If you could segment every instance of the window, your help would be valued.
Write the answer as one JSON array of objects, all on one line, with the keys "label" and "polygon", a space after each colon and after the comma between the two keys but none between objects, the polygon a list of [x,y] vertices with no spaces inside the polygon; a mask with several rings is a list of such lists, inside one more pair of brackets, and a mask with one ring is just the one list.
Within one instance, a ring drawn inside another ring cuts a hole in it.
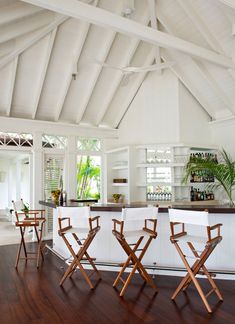
[{"label": "window", "polygon": [[83,138],[79,138],[77,141],[77,149],[83,151],[100,151],[101,149],[101,141],[98,139]]},{"label": "window", "polygon": [[65,149],[67,146],[67,137],[64,136],[52,135],[43,134],[42,137],[42,147],[45,148]]},{"label": "window", "polygon": [[[56,156],[48,156],[48,154],[45,158],[44,171],[44,196],[45,200],[51,199],[51,192],[60,188],[60,184],[61,175],[63,175],[64,164],[64,160],[63,156],[60,155]],[[47,231],[48,233],[52,232],[53,228],[53,212],[52,208],[47,208]]]},{"label": "window", "polygon": [[32,147],[33,145],[33,138],[32,134],[26,134],[10,133],[6,133],[0,132],[0,145],[4,146],[8,146],[27,147]]},{"label": "window", "polygon": [[79,150],[79,154],[77,158],[77,199],[87,199],[89,198],[100,199],[101,187],[101,140],[93,138],[78,138],[77,143],[77,149]]},{"label": "window", "polygon": [[101,185],[100,181],[101,165],[101,157],[99,156],[82,155],[78,155],[77,160],[77,199],[82,199],[91,198],[100,199]]}]

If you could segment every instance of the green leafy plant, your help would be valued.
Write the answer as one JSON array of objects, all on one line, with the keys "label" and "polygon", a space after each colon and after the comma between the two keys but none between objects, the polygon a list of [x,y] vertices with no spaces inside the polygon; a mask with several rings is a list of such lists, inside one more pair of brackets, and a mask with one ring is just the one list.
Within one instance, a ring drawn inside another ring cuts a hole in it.
[{"label": "green leafy plant", "polygon": [[[99,199],[100,197],[100,166],[97,166],[94,159],[92,157],[88,156],[85,156],[81,157],[79,162],[77,165],[77,199],[94,198]],[[99,192],[94,192],[94,187],[96,187],[98,191]]]},{"label": "green leafy plant", "polygon": [[192,172],[199,171],[205,171],[213,175],[217,181],[213,185],[209,185],[215,190],[223,188],[229,200],[230,207],[235,205],[232,198],[232,193],[234,189],[235,185],[235,162],[224,149],[218,153],[222,156],[219,163],[210,157],[206,159],[199,157],[194,157],[190,159],[185,168],[185,175],[183,179],[183,183],[187,183],[188,180]]}]

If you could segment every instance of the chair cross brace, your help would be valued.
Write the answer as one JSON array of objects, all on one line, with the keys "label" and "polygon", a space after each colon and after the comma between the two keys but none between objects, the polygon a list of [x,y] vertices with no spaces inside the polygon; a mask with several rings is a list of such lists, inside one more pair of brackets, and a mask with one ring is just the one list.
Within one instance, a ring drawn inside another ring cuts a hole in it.
[{"label": "chair cross brace", "polygon": [[[39,267],[40,255],[43,261],[44,260],[42,243],[43,227],[45,221],[42,221],[41,227],[39,232],[38,225],[40,224],[37,222],[32,222],[32,224],[27,220],[28,221],[16,222],[16,227],[20,228],[21,239],[17,254],[15,266],[16,269],[18,266],[19,260],[22,259],[26,260],[26,262],[30,259],[36,259],[37,261],[37,268]],[[28,252],[26,248],[25,240],[24,235],[25,237],[26,228],[30,227],[29,226],[34,228],[38,244],[36,252]],[[25,257],[21,257],[21,250],[23,246],[24,256]],[[35,257],[29,257],[28,254],[35,254]]]},{"label": "chair cross brace", "polygon": [[[156,238],[156,235],[150,235],[147,241],[141,251],[140,255],[137,257],[135,253],[141,249],[138,249],[140,245],[143,240],[144,236],[141,236],[135,244],[130,244],[135,246],[132,249],[130,246],[127,242],[124,236],[117,232],[118,231],[113,230],[113,233],[124,250],[128,257],[125,263],[123,264],[121,269],[118,275],[113,284],[113,287],[116,287],[120,280],[123,284],[123,286],[120,293],[120,296],[123,296],[130,282],[136,271],[138,271],[141,276],[145,282],[147,282],[153,289],[157,290],[157,288],[152,278],[151,277],[144,268],[141,262],[141,261],[145,254],[153,238]],[[122,277],[122,276],[127,267],[131,265],[133,267],[126,280],[125,282],[123,278]]]},{"label": "chair cross brace", "polygon": [[[215,292],[219,300],[223,301],[222,296],[217,286],[212,278],[212,274],[210,274],[208,270],[204,264],[217,245],[220,241],[220,239],[216,240],[212,242],[207,242],[204,251],[202,251],[200,256],[191,242],[187,242],[190,249],[194,255],[197,259],[191,267],[186,259],[186,257],[182,251],[177,241],[172,239],[172,242],[175,246],[188,272],[186,276],[182,280],[172,296],[171,299],[174,300],[181,291],[185,291],[187,289],[191,282],[193,282],[206,308],[209,313],[212,313],[212,310],[206,298],[213,292]],[[207,294],[204,293],[196,277],[197,274],[205,274],[212,288]]]},{"label": "chair cross brace", "polygon": [[[87,260],[90,264],[93,269],[93,270],[97,275],[99,281],[101,278],[100,274],[97,268],[94,263],[95,258],[91,258],[88,253],[87,250],[89,247],[99,228],[98,227],[96,231],[95,229],[91,231],[90,231],[86,239],[79,239],[76,233],[72,233],[72,235],[79,246],[80,247],[77,253],[74,250],[72,246],[66,237],[65,233],[60,233],[61,236],[69,250],[73,258],[72,262],[70,264],[64,274],[60,282],[61,286],[64,282],[66,278],[71,278],[77,267],[80,269],[81,273],[92,290],[94,288],[94,286],[90,280],[90,278],[93,273],[89,275],[87,273],[81,263],[82,260]],[[83,243],[80,241],[83,240]]]}]

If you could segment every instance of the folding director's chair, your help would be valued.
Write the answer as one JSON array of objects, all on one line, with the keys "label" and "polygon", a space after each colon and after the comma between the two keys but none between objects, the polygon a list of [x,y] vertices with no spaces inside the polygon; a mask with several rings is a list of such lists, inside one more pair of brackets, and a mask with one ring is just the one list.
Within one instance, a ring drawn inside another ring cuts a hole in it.
[{"label": "folding director's chair", "polygon": [[[143,279],[145,281],[153,288],[157,290],[156,286],[152,278],[147,272],[143,266],[141,262],[152,240],[157,237],[156,227],[157,229],[157,221],[158,207],[144,207],[142,208],[126,208],[122,209],[122,214],[121,221],[113,218],[114,227],[112,231],[128,257],[125,263],[121,264],[122,267],[116,279],[113,284],[115,288],[120,281],[124,284],[122,288],[119,296],[123,296],[134,274],[137,270]],[[132,269],[128,276],[125,282],[122,276],[127,267],[132,267]],[[129,239],[135,240],[135,243],[131,243]],[[142,242],[144,243],[143,247],[140,248]],[[135,255],[140,251],[139,256]]]},{"label": "folding director's chair", "polygon": [[[58,216],[59,228],[58,233],[62,238],[66,245],[73,259],[64,274],[59,284],[62,285],[66,278],[70,278],[78,267],[79,268],[83,276],[91,289],[95,288],[94,287],[90,279],[91,275],[96,274],[99,280],[101,277],[99,272],[94,263],[95,259],[90,257],[87,251],[94,238],[100,229],[99,222],[100,215],[92,218],[90,216],[90,209],[87,205],[86,207],[58,207]],[[89,276],[87,273],[82,265],[82,261],[86,261],[90,264],[93,270]],[[72,223],[76,224],[76,227],[72,225]],[[76,253],[75,249],[79,249]],[[66,226],[64,226],[65,222],[66,220]]]},{"label": "folding director's chair", "polygon": [[[34,210],[30,209],[26,209],[22,198],[18,201],[12,201],[13,207],[15,214],[16,219],[15,226],[20,228],[21,239],[16,259],[15,267],[17,268],[20,259],[24,259],[26,262],[30,259],[36,259],[37,263],[37,268],[39,267],[40,257],[44,260],[42,244],[42,239],[44,226],[45,220],[46,222],[45,215],[45,210],[41,209]],[[27,251],[25,241],[25,235],[29,229],[33,229],[36,236],[37,242],[37,247],[36,251],[32,252]],[[24,256],[25,257],[21,257],[21,250],[23,246]],[[35,256],[28,256],[33,255]]]},{"label": "folding director's chair", "polygon": [[[223,224],[217,224],[213,226],[209,225],[208,211],[194,211],[175,209],[169,209],[169,213],[171,232],[170,240],[175,246],[188,272],[172,296],[173,301],[181,291],[185,291],[192,281],[193,282],[208,312],[211,313],[212,311],[207,299],[214,291],[221,302],[223,299],[219,290],[212,278],[212,274],[208,271],[205,265],[206,261],[222,238],[220,234],[220,228]],[[185,224],[198,225],[206,227],[207,236],[195,236],[187,234],[185,230]],[[207,294],[204,293],[196,277],[197,274],[204,275],[206,276],[212,288]],[[185,255],[179,244],[186,243],[193,255],[189,256]],[[193,258],[196,260],[191,267],[186,258]],[[203,251],[199,251],[194,247],[199,244],[204,246]],[[181,231],[176,233],[174,228],[181,223]],[[213,229],[218,231],[213,238],[212,234]]]}]

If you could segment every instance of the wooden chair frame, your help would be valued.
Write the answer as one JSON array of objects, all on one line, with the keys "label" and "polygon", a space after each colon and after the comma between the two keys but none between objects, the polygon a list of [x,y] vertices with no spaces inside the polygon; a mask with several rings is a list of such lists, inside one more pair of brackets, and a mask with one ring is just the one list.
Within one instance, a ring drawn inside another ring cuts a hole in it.
[{"label": "wooden chair frame", "polygon": [[[81,240],[76,233],[71,233],[77,244],[78,244],[79,248],[78,252],[76,253],[73,248],[66,236],[66,231],[72,228],[70,221],[70,217],[58,218],[59,224],[59,229],[58,233],[62,238],[71,254],[73,258],[73,260],[65,272],[60,282],[60,287],[67,278],[71,278],[77,267],[80,269],[81,273],[90,287],[90,289],[94,289],[94,286],[91,281],[90,278],[95,272],[97,276],[99,281],[101,277],[100,273],[95,265],[94,261],[97,259],[91,258],[87,251],[95,236],[100,229],[99,220],[100,216],[95,216],[97,217],[89,218],[89,231],[87,237]],[[82,264],[82,261],[86,261],[90,264],[93,269],[90,275],[88,275]],[[67,219],[67,226],[63,227],[62,224]],[[95,226],[92,225],[96,222]]]},{"label": "wooden chair frame", "polygon": [[[213,226],[207,226],[207,232],[208,240],[203,251],[199,253],[191,242],[187,242],[188,247],[192,252],[196,260],[191,268],[187,260],[187,256],[183,252],[178,243],[179,242],[179,238],[187,234],[184,223],[174,222],[170,222],[171,231],[171,235],[170,240],[175,245],[176,249],[180,256],[188,272],[186,276],[182,280],[172,296],[171,299],[174,300],[181,291],[185,291],[187,289],[191,282],[193,282],[208,312],[212,314],[212,310],[207,300],[208,297],[214,292],[215,292],[219,300],[223,302],[223,298],[217,286],[212,278],[214,275],[209,272],[205,265],[206,260],[207,260],[217,245],[222,239],[220,232],[220,228],[223,224],[217,224]],[[206,276],[212,288],[207,294],[204,293],[196,277],[197,274],[204,275]],[[182,228],[180,232],[175,233],[175,226],[181,224]],[[217,235],[214,237],[212,237],[212,231],[217,229]]]},{"label": "wooden chair frame", "polygon": [[[121,280],[123,286],[121,290],[120,295],[122,297],[131,281],[131,280],[137,270],[145,282],[149,284],[151,287],[157,291],[157,288],[152,278],[147,272],[143,266],[141,262],[152,240],[157,237],[156,226],[157,228],[157,219],[144,219],[144,227],[142,228],[149,236],[145,244],[141,250],[139,247],[145,237],[143,235],[138,238],[137,242],[133,244],[129,244],[126,240],[125,236],[123,233],[124,225],[124,221],[120,221],[113,218],[113,230],[112,232],[117,239],[120,244],[128,257],[125,263],[120,264],[122,267],[120,271],[113,284],[113,287],[116,287]],[[131,266],[132,269],[127,278],[126,281],[122,278],[122,276],[127,267]],[[148,226],[148,222],[151,222],[153,226],[150,229]],[[142,251],[138,257],[136,254],[137,251]],[[133,246],[133,248],[130,247]]]},{"label": "wooden chair frame", "polygon": [[[27,210],[20,212],[16,210],[14,201],[12,201],[13,206],[15,211],[16,221],[15,226],[20,228],[21,239],[16,258],[15,268],[18,268],[18,264],[21,259],[25,260],[26,262],[31,259],[35,259],[36,261],[37,268],[39,268],[40,259],[40,255],[43,262],[44,259],[42,241],[44,226],[46,220],[44,216],[45,214],[45,210]],[[36,251],[32,252],[27,251],[25,241],[25,234],[27,228],[33,228],[36,236],[37,242],[37,247]],[[24,258],[21,255],[22,246],[24,253]],[[24,216],[21,221],[20,216]],[[29,217],[29,215],[33,215],[33,217]],[[23,204],[23,200],[21,199],[21,200]],[[35,256],[28,256],[33,255]]]}]

